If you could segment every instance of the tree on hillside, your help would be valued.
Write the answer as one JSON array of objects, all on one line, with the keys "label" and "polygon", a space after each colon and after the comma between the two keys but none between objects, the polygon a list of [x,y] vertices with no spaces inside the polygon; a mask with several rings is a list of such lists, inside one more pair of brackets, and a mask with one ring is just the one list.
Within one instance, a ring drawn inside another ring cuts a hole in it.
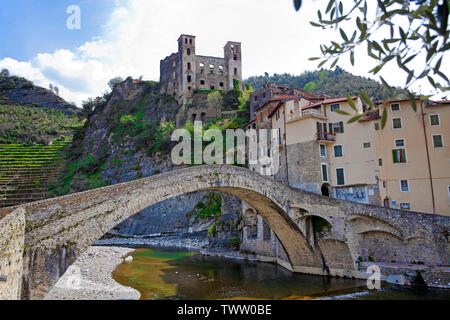
[{"label": "tree on hillside", "polygon": [[0,75],[5,76],[9,76],[10,74],[9,70],[5,68],[3,68],[0,73]]},{"label": "tree on hillside", "polygon": [[116,77],[112,79],[108,82],[108,86],[109,86],[111,90],[115,90],[113,89],[119,84],[125,80],[121,77]]},{"label": "tree on hillside", "polygon": [[[425,77],[433,87],[441,92],[446,92],[450,89],[448,77],[440,70],[445,52],[450,48],[448,24],[449,4],[448,0],[377,0],[377,9],[374,19],[368,12],[368,0],[353,0],[349,8],[344,8],[343,2],[339,0],[329,0],[325,10],[318,10],[318,20],[310,22],[312,26],[324,29],[338,28],[342,40],[320,45],[322,57],[314,57],[309,60],[321,60],[318,66],[319,68],[331,60],[331,69],[335,66],[343,55],[348,54],[351,64],[355,63],[355,48],[366,44],[368,56],[376,61],[377,65],[368,72],[376,75],[389,61],[395,61],[400,69],[407,75],[406,86],[408,87],[414,82]],[[348,35],[343,28],[351,23],[354,23],[353,32]],[[294,0],[295,9],[300,10],[303,0]],[[409,93],[412,106],[416,110],[416,102],[413,94]],[[374,105],[363,92],[363,98],[370,106]],[[426,65],[418,70],[416,70],[422,58]],[[390,88],[386,80],[380,77],[380,79],[386,87]],[[382,123],[384,127],[386,116],[384,111]],[[425,99],[429,97],[421,97]]]}]

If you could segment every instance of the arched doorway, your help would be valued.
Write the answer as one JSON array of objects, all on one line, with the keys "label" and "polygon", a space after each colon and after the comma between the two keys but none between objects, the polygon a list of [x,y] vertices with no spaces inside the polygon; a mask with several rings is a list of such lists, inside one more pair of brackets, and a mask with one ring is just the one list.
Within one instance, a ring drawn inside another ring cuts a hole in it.
[{"label": "arched doorway", "polygon": [[330,196],[329,191],[329,184],[326,183],[322,185],[321,190],[321,194],[324,196],[330,197],[328,196]]}]

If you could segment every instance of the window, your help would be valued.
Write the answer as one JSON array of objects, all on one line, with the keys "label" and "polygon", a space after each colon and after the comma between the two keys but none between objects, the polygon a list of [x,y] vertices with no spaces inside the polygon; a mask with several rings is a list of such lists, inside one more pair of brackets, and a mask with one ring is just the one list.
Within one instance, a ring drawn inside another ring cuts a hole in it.
[{"label": "window", "polygon": [[192,88],[189,86],[188,89],[190,92]]},{"label": "window", "polygon": [[263,112],[260,112],[260,122],[263,122]]},{"label": "window", "polygon": [[379,131],[377,130],[380,130],[380,127],[378,122],[376,122],[375,124],[374,122],[375,130]]},{"label": "window", "polygon": [[210,90],[215,90],[215,86],[211,85],[210,88]]},{"label": "window", "polygon": [[174,61],[172,65],[174,66],[172,67],[176,67],[176,61]]},{"label": "window", "polygon": [[189,43],[188,42],[188,40],[189,39],[185,38],[185,44]]},{"label": "window", "polygon": [[407,162],[406,155],[406,150],[402,148],[403,149],[394,149],[392,150],[393,156],[393,163],[405,163]]},{"label": "window", "polygon": [[187,79],[187,80],[189,84],[192,80],[192,77],[189,75],[188,74]]},{"label": "window", "polygon": [[191,70],[191,64],[189,61],[187,64],[187,70]]},{"label": "window", "polygon": [[254,101],[257,101],[258,100],[258,96],[255,95],[254,97]]},{"label": "window", "polygon": [[330,104],[331,112],[333,112],[334,110],[338,110],[340,109],[340,105],[338,104],[332,104],[331,106]]},{"label": "window", "polygon": [[383,181],[382,184],[382,185],[385,190],[386,186],[386,181]]},{"label": "window", "polygon": [[214,68],[215,68],[213,64],[210,64],[209,69],[210,67],[210,73],[214,73]]},{"label": "window", "polygon": [[400,180],[400,186],[401,192],[409,192],[409,184],[408,180]]},{"label": "window", "polygon": [[189,47],[187,50],[187,55],[190,55],[191,54],[191,50]]},{"label": "window", "polygon": [[200,84],[203,85],[205,85],[205,80],[200,80]]},{"label": "window", "polygon": [[380,157],[378,160],[378,165],[381,166],[382,166],[382,160]]},{"label": "window", "polygon": [[341,157],[343,156],[342,147],[341,145],[335,145],[334,148],[334,157]]},{"label": "window", "polygon": [[172,77],[174,81],[176,78],[176,72],[174,71]]},{"label": "window", "polygon": [[344,169],[342,168],[336,168],[337,185],[343,185],[345,184],[344,173]]},{"label": "window", "polygon": [[237,68],[234,68],[234,75],[237,75],[238,73]]},{"label": "window", "polygon": [[396,129],[402,128],[402,122],[401,118],[393,118],[392,121],[392,126],[395,130]]},{"label": "window", "polygon": [[280,116],[280,112],[278,110],[276,113],[276,120],[279,120]]},{"label": "window", "polygon": [[342,121],[341,122],[337,122],[333,123],[333,132],[336,133],[344,133],[344,125]]},{"label": "window", "polygon": [[192,44],[192,39],[189,39],[189,43]]},{"label": "window", "polygon": [[436,135],[432,135],[432,140],[434,149],[435,148],[443,148],[443,141],[442,134],[438,134]]},{"label": "window", "polygon": [[320,156],[322,157],[326,157],[326,148],[324,144],[320,144],[319,146],[320,152]]},{"label": "window", "polygon": [[393,104],[391,104],[391,111],[399,111],[400,109],[400,105],[397,103]]},{"label": "window", "polygon": [[367,143],[363,143],[363,148],[370,148],[371,145],[370,142],[365,142]]},{"label": "window", "polygon": [[328,178],[327,165],[325,164],[321,164],[322,172],[322,181],[324,182],[328,182]]},{"label": "window", "polygon": [[235,53],[233,56],[233,60],[237,61],[235,60],[237,60],[237,55]]},{"label": "window", "polygon": [[224,73],[224,68],[221,64],[219,67],[219,73],[222,74]]},{"label": "window", "polygon": [[430,123],[431,126],[439,126],[440,124],[440,119],[438,114],[431,114],[433,115],[429,115]]},{"label": "window", "polygon": [[404,147],[405,145],[405,140],[403,139],[396,139],[395,142],[395,146],[398,147]]},{"label": "window", "polygon": [[204,63],[200,63],[199,66],[202,73],[203,71],[205,66]]},{"label": "window", "polygon": [[224,87],[224,83],[222,82],[221,81],[219,85],[221,86],[219,87]]}]

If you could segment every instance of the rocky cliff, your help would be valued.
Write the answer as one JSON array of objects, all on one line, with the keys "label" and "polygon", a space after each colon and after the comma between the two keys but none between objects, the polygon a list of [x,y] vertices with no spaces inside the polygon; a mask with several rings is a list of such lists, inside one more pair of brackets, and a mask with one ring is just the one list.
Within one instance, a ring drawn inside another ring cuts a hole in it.
[{"label": "rocky cliff", "polygon": [[75,106],[67,102],[52,91],[35,85],[27,79],[15,76],[11,76],[1,73],[0,74],[0,104],[11,105],[13,104],[28,105],[45,108],[56,109],[68,115],[73,115],[78,113],[79,109]]},{"label": "rocky cliff", "polygon": [[[75,134],[70,154],[68,164],[64,175],[52,190],[54,195],[66,194],[118,183],[166,172],[177,169],[170,160],[170,151],[171,147],[170,136],[175,127],[175,121],[183,111],[174,98],[159,94],[158,83],[129,79],[117,85],[104,103],[98,105],[88,117],[85,125]],[[146,235],[180,233],[201,233],[210,236],[217,243],[235,242],[240,234],[237,228],[240,211],[240,201],[235,198],[204,192],[199,192],[181,196],[167,200],[145,209],[114,228],[113,233],[124,235]]]}]

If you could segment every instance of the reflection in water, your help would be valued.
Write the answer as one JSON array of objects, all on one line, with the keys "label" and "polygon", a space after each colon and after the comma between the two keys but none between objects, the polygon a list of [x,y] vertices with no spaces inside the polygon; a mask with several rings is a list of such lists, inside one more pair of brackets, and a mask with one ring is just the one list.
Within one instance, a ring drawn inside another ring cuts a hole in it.
[{"label": "reflection in water", "polygon": [[297,274],[292,273],[281,267],[273,264],[233,260],[219,257],[211,257],[185,251],[165,249],[139,249],[133,252],[133,261],[119,265],[113,274],[113,278],[122,285],[133,287],[141,293],[141,299],[288,299],[309,299],[330,296],[348,299],[363,299],[367,298],[382,299],[430,298],[450,298],[448,291],[433,291],[421,295],[406,289],[393,289],[385,286],[384,290],[377,292],[368,292],[366,288],[366,282],[362,280],[335,278]]}]

